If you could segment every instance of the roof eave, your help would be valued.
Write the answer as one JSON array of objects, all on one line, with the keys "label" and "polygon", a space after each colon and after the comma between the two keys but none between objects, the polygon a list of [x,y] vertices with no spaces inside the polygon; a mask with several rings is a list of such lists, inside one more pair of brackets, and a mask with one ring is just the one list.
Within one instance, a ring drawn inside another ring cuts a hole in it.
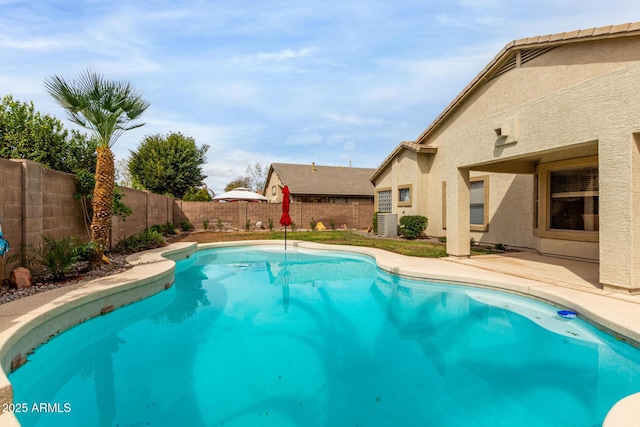
[{"label": "roof eave", "polygon": [[502,66],[504,62],[510,57],[511,53],[518,50],[560,46],[565,44],[640,35],[640,22],[622,24],[560,33],[515,40],[508,43],[436,118],[419,136],[415,142],[424,145],[428,137],[466,98],[498,69]]},{"label": "roof eave", "polygon": [[376,170],[369,180],[375,185],[375,181],[382,172],[400,152],[406,149],[419,153],[430,154],[435,154],[437,151],[437,147],[422,145],[416,143],[412,141],[404,141],[399,144],[396,147],[392,152],[380,165]]}]

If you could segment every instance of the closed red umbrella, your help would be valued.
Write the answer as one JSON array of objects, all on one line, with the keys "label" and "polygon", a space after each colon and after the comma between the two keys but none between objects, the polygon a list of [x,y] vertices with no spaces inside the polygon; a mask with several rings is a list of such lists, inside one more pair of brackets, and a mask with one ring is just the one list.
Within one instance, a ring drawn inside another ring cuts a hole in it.
[{"label": "closed red umbrella", "polygon": [[282,215],[280,220],[280,224],[285,227],[285,251],[286,249],[286,227],[291,225],[292,221],[289,214],[290,202],[290,192],[287,185],[282,190],[283,195],[282,206]]}]

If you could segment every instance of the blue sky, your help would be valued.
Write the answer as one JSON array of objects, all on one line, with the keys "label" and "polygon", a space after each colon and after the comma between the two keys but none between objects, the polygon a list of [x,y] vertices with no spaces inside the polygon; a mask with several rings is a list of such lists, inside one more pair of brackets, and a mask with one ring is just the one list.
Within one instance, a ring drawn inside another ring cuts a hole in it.
[{"label": "blue sky", "polygon": [[510,41],[519,38],[629,22],[640,21],[640,3],[636,0],[519,0],[441,0],[337,1],[223,0],[217,1],[83,0],[0,0],[0,96],[11,94],[20,101],[33,101],[37,110],[58,117],[71,129],[65,114],[44,91],[43,79],[55,74],[71,79],[88,67],[109,78],[130,80],[151,104],[143,117],[146,126],[123,135],[113,148],[117,159],[125,159],[147,134],[180,132],[210,146],[204,171],[207,185],[219,194],[232,179],[245,175],[247,164],[281,162],[376,168],[400,141],[415,139],[471,80]]}]

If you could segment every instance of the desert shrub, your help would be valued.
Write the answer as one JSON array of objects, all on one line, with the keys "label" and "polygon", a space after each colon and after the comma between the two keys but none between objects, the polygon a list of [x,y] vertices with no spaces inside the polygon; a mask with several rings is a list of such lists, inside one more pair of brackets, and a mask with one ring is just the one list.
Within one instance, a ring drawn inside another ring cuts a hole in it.
[{"label": "desert shrub", "polygon": [[168,222],[164,224],[156,224],[150,227],[150,230],[157,232],[163,235],[175,235],[176,233],[175,226],[172,222]]},{"label": "desert shrub", "polygon": [[410,240],[418,238],[423,231],[427,229],[428,220],[426,217],[418,215],[408,215],[400,218],[399,224],[399,228],[398,233],[402,236]]},{"label": "desert shrub", "polygon": [[184,220],[180,222],[180,227],[182,231],[192,231],[194,227],[193,226],[188,220]]},{"label": "desert shrub", "polygon": [[96,252],[96,247],[91,241],[86,243],[79,243],[76,247],[77,254],[80,261],[86,261],[91,260],[93,256]]},{"label": "desert shrub", "polygon": [[250,231],[251,225],[251,220],[248,218],[246,221],[245,225],[245,229],[246,231]]},{"label": "desert shrub", "polygon": [[203,222],[203,226],[204,230],[208,230],[210,221],[209,219],[204,219]]},{"label": "desert shrub", "polygon": [[310,229],[313,231],[315,231],[317,227],[317,222],[313,217],[310,221]]},{"label": "desert shrub", "polygon": [[220,219],[218,219],[217,222],[217,227],[219,232],[223,232],[222,231],[224,227],[224,224],[222,220]]},{"label": "desert shrub", "polygon": [[377,212],[374,212],[372,220],[372,230],[374,234],[377,234],[378,228],[378,214],[382,212],[379,211],[375,211]]},{"label": "desert shrub", "polygon": [[269,231],[273,231],[274,227],[274,222],[272,218],[269,218],[268,221],[268,225]]},{"label": "desert shrub", "polygon": [[147,229],[141,232],[124,238],[117,242],[113,252],[121,254],[129,254],[146,250],[165,246],[166,243],[161,233],[151,229]]},{"label": "desert shrub", "polygon": [[335,230],[336,229],[336,225],[334,220],[330,220],[329,225],[331,230]]},{"label": "desert shrub", "polygon": [[24,246],[17,252],[10,256],[8,262],[17,262],[23,267],[31,269],[40,267],[44,267],[52,276],[54,281],[58,281],[63,280],[68,272],[73,268],[74,264],[81,260],[83,256],[89,256],[89,252],[93,252],[93,248],[79,242],[75,236],[68,236],[58,239],[43,235],[41,244],[36,245],[32,244]]}]

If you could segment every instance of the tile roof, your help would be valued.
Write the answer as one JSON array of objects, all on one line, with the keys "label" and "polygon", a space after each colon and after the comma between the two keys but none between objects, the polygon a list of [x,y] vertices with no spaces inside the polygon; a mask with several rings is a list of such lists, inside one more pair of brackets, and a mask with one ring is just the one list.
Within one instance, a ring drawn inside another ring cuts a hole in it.
[{"label": "tile roof", "polygon": [[293,195],[302,195],[353,196],[374,196],[374,187],[368,178],[377,170],[373,168],[363,168],[298,164],[272,163],[271,167],[279,177],[283,184],[288,186]]},{"label": "tile roof", "polygon": [[633,22],[624,24],[607,26],[532,37],[512,41],[508,43],[439,115],[416,140],[416,143],[423,144],[427,137],[455,108],[461,101],[495,72],[510,55],[516,50],[543,49],[570,43],[621,37],[640,35],[640,22]]}]

